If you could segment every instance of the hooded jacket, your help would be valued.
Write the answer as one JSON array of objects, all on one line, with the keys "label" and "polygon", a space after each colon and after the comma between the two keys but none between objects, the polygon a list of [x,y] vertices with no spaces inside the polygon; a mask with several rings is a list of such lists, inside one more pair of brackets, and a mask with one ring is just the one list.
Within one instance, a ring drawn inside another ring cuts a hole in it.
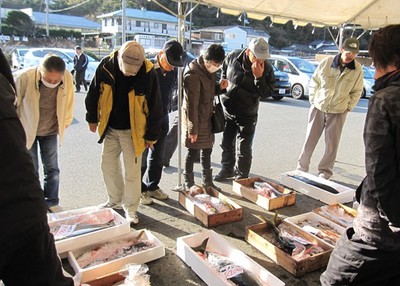
[{"label": "hooded jacket", "polygon": [[400,135],[400,69],[378,79],[374,87],[377,92],[370,98],[364,130],[365,157],[366,173],[367,175],[362,184],[357,190],[357,197],[360,202],[354,222],[354,228],[364,242],[386,250],[400,250],[400,213],[399,209],[400,203]]},{"label": "hooded jacket", "polygon": [[[152,64],[149,60],[145,59],[143,64],[136,76],[138,79],[129,93],[129,113],[131,130],[134,148],[136,157],[140,156],[146,148],[145,140],[156,142],[160,134],[160,121],[162,118],[162,104],[157,77]],[[85,101],[87,111],[86,116],[87,122],[98,124],[98,130],[100,137],[99,144],[104,140],[108,127],[110,115],[113,107],[113,99],[118,95],[115,91],[115,65],[119,65],[117,60],[118,51],[115,51],[105,58],[100,63],[92,80]]]}]

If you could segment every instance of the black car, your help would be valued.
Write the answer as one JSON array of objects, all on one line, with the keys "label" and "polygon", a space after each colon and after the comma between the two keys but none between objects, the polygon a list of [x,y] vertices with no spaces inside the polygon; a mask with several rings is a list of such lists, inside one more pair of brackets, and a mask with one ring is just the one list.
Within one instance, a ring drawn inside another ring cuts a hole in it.
[{"label": "black car", "polygon": [[279,71],[275,66],[272,66],[274,71],[275,77],[275,81],[274,92],[272,96],[273,100],[279,100],[283,99],[284,96],[291,96],[290,90],[291,86],[290,84],[288,75],[284,72]]}]

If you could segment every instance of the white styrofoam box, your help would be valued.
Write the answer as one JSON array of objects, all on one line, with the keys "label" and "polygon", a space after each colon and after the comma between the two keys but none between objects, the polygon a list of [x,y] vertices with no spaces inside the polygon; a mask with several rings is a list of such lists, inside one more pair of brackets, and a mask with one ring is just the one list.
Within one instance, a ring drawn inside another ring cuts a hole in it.
[{"label": "white styrofoam box", "polygon": [[102,209],[102,207],[96,206],[88,206],[90,207],[86,207],[77,209],[75,209],[54,213],[48,213],[47,215],[48,221],[50,224],[50,222],[58,220],[63,219],[70,217],[87,213],[97,211]]},{"label": "white styrofoam box", "polygon": [[[329,226],[330,227],[339,234],[341,235],[345,232],[345,228],[313,212],[310,212],[306,213],[295,216],[285,218],[285,221],[299,228],[301,228],[298,224],[306,220],[310,220],[319,222]],[[333,247],[335,246],[324,240],[314,235],[313,236],[317,239],[322,240],[329,245]],[[304,229],[302,229],[306,231],[308,230]]]},{"label": "white styrofoam box", "polygon": [[[75,249],[79,247],[83,247],[91,244],[95,241],[99,242],[118,236],[129,233],[130,231],[130,223],[122,216],[112,209],[106,208],[95,211],[87,213],[88,215],[95,214],[101,214],[101,212],[111,211],[114,217],[114,226],[109,227],[101,229],[91,232],[83,234],[77,236],[55,241],[55,245],[58,253],[60,254],[63,259],[65,256],[64,254],[69,251]],[[50,222],[49,223],[50,228],[54,224],[61,224],[64,222],[68,223],[68,222],[72,217],[68,217],[63,219]],[[80,215],[85,215],[83,214],[77,214]]]},{"label": "white styrofoam box", "polygon": [[[332,181],[321,178],[308,173],[297,170],[281,174],[280,182],[285,185],[297,191],[328,204],[337,203],[345,203],[353,201],[353,198],[355,194],[355,190],[351,188],[341,185]],[[301,176],[319,183],[329,186],[333,188],[339,192],[338,194],[334,194],[315,186],[306,183],[296,179],[290,176],[294,175]]]},{"label": "white styrofoam box", "polygon": [[[101,243],[92,244],[88,246],[73,250],[68,252],[68,261],[76,273],[80,273],[82,277],[81,283],[84,283],[112,273],[121,270],[127,263],[136,263],[141,264],[149,262],[165,256],[165,245],[148,230],[144,229],[141,230],[133,231],[127,234],[110,239]],[[154,243],[154,247],[117,259],[101,264],[85,268],[80,267],[77,260],[83,253],[106,243],[124,239],[134,238],[138,236],[143,231],[145,232],[141,238],[145,240],[149,240]]]},{"label": "white styrofoam box", "polygon": [[210,266],[209,262],[199,256],[191,247],[197,247],[208,237],[207,251],[214,252],[222,256],[224,256],[235,262],[240,264],[243,268],[257,276],[267,285],[276,286],[282,286],[286,284],[261,266],[241,251],[231,246],[223,237],[212,230],[206,230],[206,231],[177,238],[177,254],[207,285],[220,286],[233,285],[233,283],[226,279],[214,269]]}]

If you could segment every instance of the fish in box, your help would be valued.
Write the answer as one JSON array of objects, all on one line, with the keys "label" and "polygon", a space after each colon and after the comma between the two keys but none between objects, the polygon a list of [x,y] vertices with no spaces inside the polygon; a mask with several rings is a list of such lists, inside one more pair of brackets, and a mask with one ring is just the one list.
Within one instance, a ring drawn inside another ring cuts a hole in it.
[{"label": "fish in box", "polygon": [[341,204],[335,203],[337,204],[326,205],[321,207],[314,210],[312,211],[323,217],[327,219],[336,223],[345,228],[350,227],[353,225],[353,221],[356,216],[357,212],[357,211],[351,208],[345,206]]}]

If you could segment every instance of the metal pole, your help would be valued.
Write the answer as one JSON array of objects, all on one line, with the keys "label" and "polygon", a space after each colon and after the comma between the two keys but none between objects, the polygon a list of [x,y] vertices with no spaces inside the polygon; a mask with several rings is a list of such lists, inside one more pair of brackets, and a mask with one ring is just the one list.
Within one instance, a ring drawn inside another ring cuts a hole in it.
[{"label": "metal pole", "polygon": [[45,0],[46,8],[46,36],[49,37],[49,0]]},{"label": "metal pole", "polygon": [[[186,50],[189,50],[191,53],[192,51],[192,43],[191,39],[192,27],[192,12],[191,12],[190,13],[190,22],[189,26],[190,24],[189,29],[189,49]],[[191,11],[194,9],[193,8],[193,2],[190,2],[191,7]]]},{"label": "metal pole", "polygon": [[122,37],[121,41],[122,41],[121,45],[125,43],[126,41],[126,0],[122,0]]},{"label": "metal pole", "polygon": [[1,20],[2,12],[1,14],[2,11],[2,7],[1,9],[2,4],[2,0],[0,0],[0,35],[2,32],[2,24]]}]

